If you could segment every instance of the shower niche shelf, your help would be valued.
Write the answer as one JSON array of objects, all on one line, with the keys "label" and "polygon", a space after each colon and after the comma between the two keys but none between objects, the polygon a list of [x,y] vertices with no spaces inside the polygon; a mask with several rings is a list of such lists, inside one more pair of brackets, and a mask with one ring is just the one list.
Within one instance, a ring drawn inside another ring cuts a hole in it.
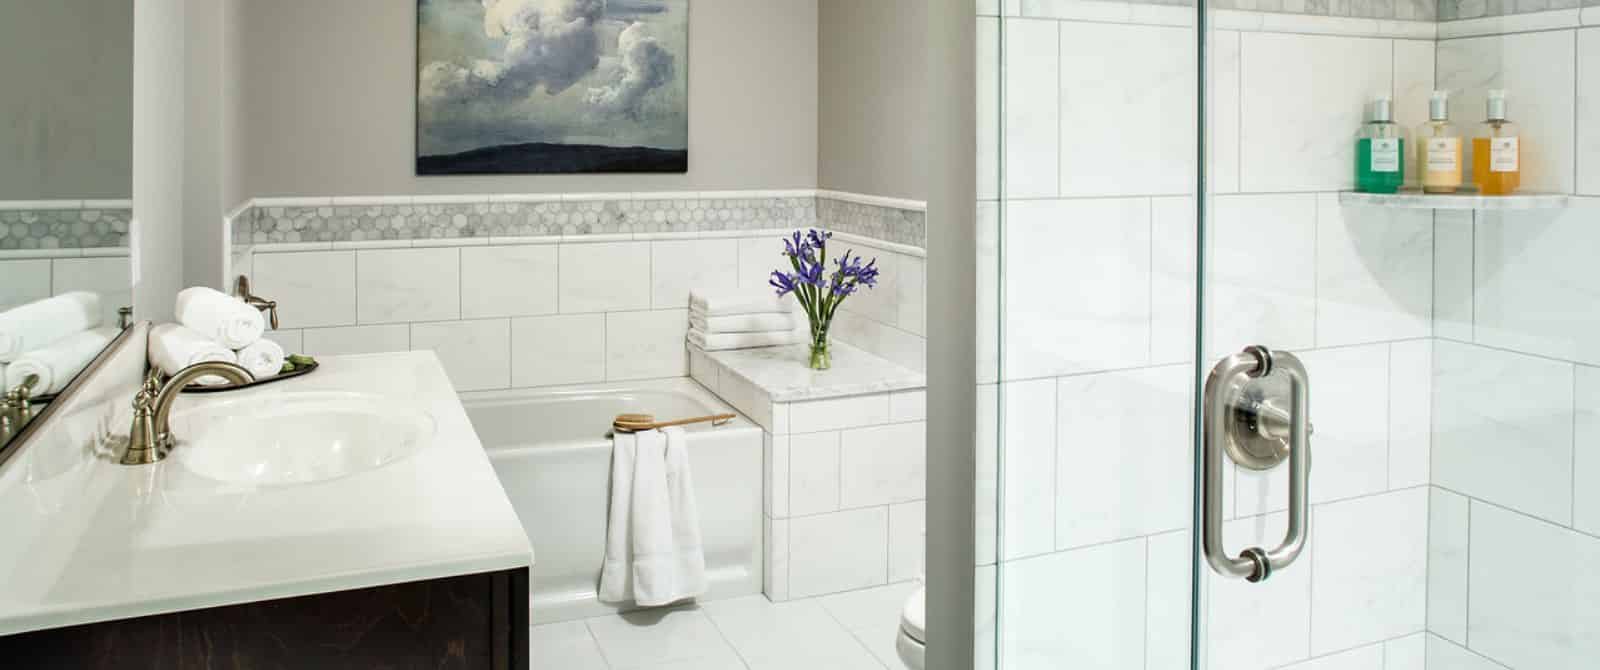
[{"label": "shower niche shelf", "polygon": [[1564,194],[1548,193],[1527,193],[1499,196],[1493,196],[1467,192],[1452,194],[1426,194],[1419,191],[1404,191],[1394,194],[1376,194],[1345,191],[1340,193],[1341,205],[1402,209],[1464,210],[1528,210],[1559,209],[1567,206],[1568,196]]}]

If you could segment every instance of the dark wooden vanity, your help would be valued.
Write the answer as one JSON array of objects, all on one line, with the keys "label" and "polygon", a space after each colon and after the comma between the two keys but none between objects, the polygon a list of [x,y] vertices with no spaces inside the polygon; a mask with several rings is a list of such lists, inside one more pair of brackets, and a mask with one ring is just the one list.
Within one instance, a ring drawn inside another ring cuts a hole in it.
[{"label": "dark wooden vanity", "polygon": [[526,670],[529,666],[528,569],[523,568],[87,624],[0,637],[0,667],[15,669],[154,670],[249,669],[253,670],[374,669],[459,669]]}]

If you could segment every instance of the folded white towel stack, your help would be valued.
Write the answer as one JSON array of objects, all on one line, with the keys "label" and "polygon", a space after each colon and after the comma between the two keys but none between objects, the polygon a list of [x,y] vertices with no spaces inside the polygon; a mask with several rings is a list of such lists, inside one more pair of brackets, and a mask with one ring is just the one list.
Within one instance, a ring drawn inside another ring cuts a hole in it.
[{"label": "folded white towel stack", "polygon": [[690,309],[708,317],[745,314],[789,313],[792,304],[786,296],[778,296],[770,289],[760,289],[711,292],[691,291],[690,300]]},{"label": "folded white towel stack", "polygon": [[13,362],[27,352],[47,347],[71,336],[98,327],[102,322],[99,294],[79,291],[71,292],[19,306],[0,314],[0,364]]},{"label": "folded white towel stack", "polygon": [[260,339],[236,352],[239,364],[250,372],[257,381],[277,375],[281,370],[284,364],[286,355],[282,347],[274,341],[265,339]]},{"label": "folded white towel stack", "polygon": [[260,340],[265,330],[265,320],[259,310],[234,297],[208,287],[196,286],[178,292],[175,305],[175,314],[179,323],[206,336],[230,349],[237,350],[250,346]]},{"label": "folded white towel stack", "polygon": [[802,325],[800,319],[790,312],[776,313],[736,314],[721,316],[709,316],[691,309],[690,324],[693,328],[709,334],[791,331]]},{"label": "folded white towel stack", "polygon": [[[163,324],[152,328],[149,337],[148,353],[151,361],[169,375],[174,374],[186,367],[198,363],[212,361],[238,363],[238,358],[234,351],[191,329],[178,324]],[[226,383],[226,379],[213,375],[209,375],[198,380],[201,384],[210,385]]]},{"label": "folded white towel stack", "polygon": [[625,602],[631,600],[642,606],[659,606],[704,594],[707,589],[704,552],[687,451],[689,439],[681,427],[671,427],[663,430],[616,434],[613,440],[612,476],[606,551],[598,596],[605,602]]},{"label": "folded white towel stack", "polygon": [[726,292],[711,292],[691,291],[687,341],[702,350],[709,351],[790,345],[806,342],[805,320],[796,315],[797,304],[786,296],[781,297],[766,289]]},{"label": "folded white towel stack", "polygon": [[114,328],[101,328],[77,333],[43,348],[30,351],[7,366],[6,379],[14,379],[19,383],[29,375],[39,375],[39,381],[33,390],[33,394],[47,394],[60,393],[116,336],[119,331]]},{"label": "folded white towel stack", "polygon": [[807,331],[799,330],[762,332],[709,334],[692,328],[688,332],[687,338],[690,343],[705,351],[717,351],[802,344],[807,341]]}]

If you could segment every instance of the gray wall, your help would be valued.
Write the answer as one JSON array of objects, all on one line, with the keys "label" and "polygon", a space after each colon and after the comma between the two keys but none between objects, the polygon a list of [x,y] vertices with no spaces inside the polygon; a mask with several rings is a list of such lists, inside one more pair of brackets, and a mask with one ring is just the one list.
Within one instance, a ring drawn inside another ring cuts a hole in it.
[{"label": "gray wall", "polygon": [[929,117],[926,99],[928,75],[923,57],[928,43],[928,3],[924,0],[819,0],[818,178],[820,188],[873,195],[921,200],[927,199]]},{"label": "gray wall", "polygon": [[122,0],[0,0],[0,130],[0,200],[109,198],[120,199],[131,196],[133,3]]},{"label": "gray wall", "polygon": [[242,3],[239,9],[239,73],[246,85],[238,92],[237,111],[239,183],[223,187],[242,197],[463,193],[814,188],[817,184],[817,7],[814,2],[793,0],[697,0],[692,4],[690,34],[690,171],[682,175],[622,175],[417,178],[414,174],[415,0],[277,0]]}]

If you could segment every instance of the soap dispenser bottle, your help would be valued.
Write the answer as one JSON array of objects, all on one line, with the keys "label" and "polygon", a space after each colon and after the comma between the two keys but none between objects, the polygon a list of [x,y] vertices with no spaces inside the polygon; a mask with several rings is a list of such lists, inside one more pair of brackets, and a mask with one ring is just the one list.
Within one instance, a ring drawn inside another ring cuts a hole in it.
[{"label": "soap dispenser bottle", "polygon": [[1373,101],[1371,120],[1363,126],[1358,136],[1356,158],[1356,188],[1359,192],[1392,194],[1399,191],[1404,182],[1405,168],[1405,151],[1403,135],[1399,126],[1393,122],[1392,99],[1383,95]]},{"label": "soap dispenser bottle", "polygon": [[1514,193],[1520,186],[1520,140],[1518,127],[1507,119],[1506,108],[1506,93],[1502,90],[1493,90],[1488,93],[1486,118],[1472,142],[1473,170],[1473,181],[1484,195],[1504,195]]},{"label": "soap dispenser bottle", "polygon": [[1448,119],[1448,94],[1443,91],[1434,91],[1429,104],[1429,120],[1420,126],[1416,134],[1416,141],[1420,155],[1419,165],[1422,175],[1423,190],[1427,193],[1447,194],[1454,193],[1461,187],[1463,168],[1462,162],[1463,150],[1459,131]]}]

